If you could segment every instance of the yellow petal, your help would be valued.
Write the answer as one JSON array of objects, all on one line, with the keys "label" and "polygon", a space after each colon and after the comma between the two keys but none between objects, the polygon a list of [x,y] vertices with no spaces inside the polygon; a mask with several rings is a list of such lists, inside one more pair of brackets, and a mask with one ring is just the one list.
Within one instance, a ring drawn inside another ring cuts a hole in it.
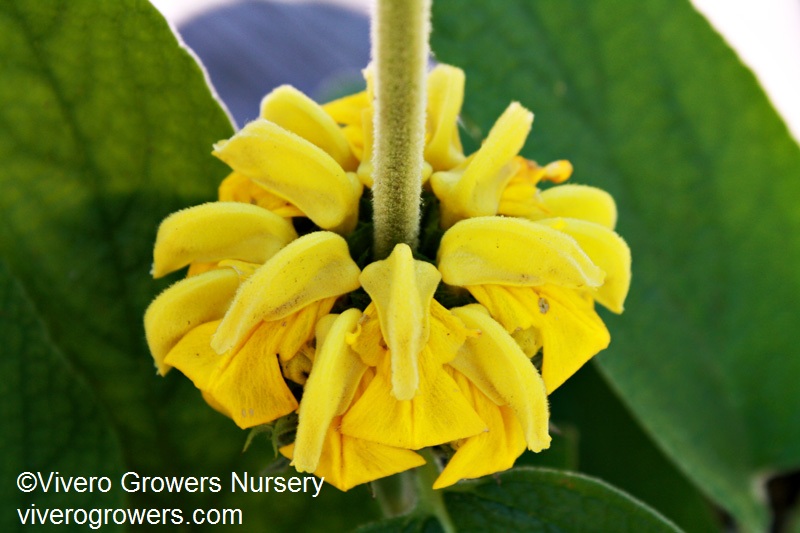
[{"label": "yellow petal", "polygon": [[299,411],[299,421],[295,443],[293,463],[299,472],[315,472],[319,465],[327,430],[335,416],[342,414],[349,406],[363,375],[367,368],[346,342],[346,338],[356,327],[362,313],[356,309],[350,309],[340,314],[328,332],[323,343],[319,344],[314,363],[313,370],[306,383]]},{"label": "yellow petal", "polygon": [[430,137],[426,145],[424,155],[426,161],[437,171],[450,169],[461,163],[464,159],[458,132],[457,120],[463,102],[465,78],[464,73],[461,69],[447,65],[440,64],[430,72],[427,82],[427,127]]},{"label": "yellow petal", "polygon": [[296,352],[287,362],[279,357],[282,372],[285,378],[301,385],[305,385],[309,376],[313,366],[314,348],[308,345],[304,345],[301,349]]},{"label": "yellow petal", "polygon": [[390,361],[386,357],[377,368],[377,372],[364,393],[345,414],[341,428],[343,434],[396,447],[415,449],[442,444],[474,435],[487,429],[485,424],[466,401],[453,380],[435,360],[429,349],[425,348],[419,358],[419,391],[412,400],[398,400],[393,396],[390,378]]},{"label": "yellow petal", "polygon": [[[598,352],[606,348],[611,340],[605,325],[595,311],[591,296],[572,290],[549,286],[521,289],[513,287],[487,286],[482,288],[493,293],[492,301],[486,301],[476,290],[475,296],[507,330],[519,327],[523,329],[534,328],[543,345],[542,376],[549,395]],[[524,314],[507,314],[516,320],[523,319],[515,325],[504,321],[494,304],[505,301],[506,309],[527,307],[528,311]],[[515,304],[509,303],[515,299]]]},{"label": "yellow petal", "polygon": [[218,320],[199,325],[190,331],[172,348],[164,359],[165,363],[177,369],[193,382],[196,387],[201,390],[209,391],[211,378],[219,364],[223,361],[223,357],[216,353],[210,346],[210,339],[219,324]]},{"label": "yellow petal", "polygon": [[331,232],[315,232],[295,240],[275,255],[249,278],[242,285],[212,340],[212,346],[220,354],[231,349],[241,340],[261,321],[279,320],[316,301],[340,295],[358,289],[360,270],[350,257],[347,244],[343,238]]},{"label": "yellow petal", "polygon": [[[324,481],[343,491],[347,491],[355,486],[388,476],[423,465],[426,461],[421,456],[409,450],[388,446],[343,435],[337,429],[341,423],[341,417],[336,417],[326,431],[319,429],[324,438],[323,450],[314,474],[319,477],[324,477]],[[293,460],[294,465],[297,459],[295,455],[296,445],[292,444],[279,449],[282,455]]]},{"label": "yellow petal", "polygon": [[469,286],[471,293],[507,331],[534,329],[543,346],[542,376],[549,395],[594,355],[609,345],[610,337],[605,325],[595,311],[591,296],[572,290],[552,286],[532,287],[512,287],[496,285]]},{"label": "yellow petal", "polygon": [[373,185],[373,179],[372,175],[373,171],[372,157],[372,153],[374,145],[373,130],[373,112],[372,108],[365,108],[362,112],[362,125],[361,129],[362,137],[362,152],[360,158],[360,163],[357,170],[357,175],[361,183],[365,186],[371,188]]},{"label": "yellow petal", "polygon": [[560,289],[555,287],[536,288],[540,298],[545,301],[545,305],[540,305],[540,309],[547,309],[546,313],[534,313],[534,327],[541,333],[543,344],[542,376],[549,395],[593,356],[608,346],[610,338],[607,328],[595,311],[591,298],[580,294],[576,291]]},{"label": "yellow petal", "polygon": [[158,278],[194,262],[213,262],[225,259],[235,259],[258,263],[262,263],[298,236],[291,222],[265,209],[252,205],[235,202],[211,202],[175,212],[164,220],[159,227],[154,250],[153,276]]},{"label": "yellow petal", "polygon": [[460,319],[440,304],[434,299],[431,303],[430,333],[428,343],[429,352],[434,355],[437,364],[446,364],[456,357],[459,350],[467,337],[474,336],[476,332],[468,329]]},{"label": "yellow petal", "polygon": [[347,339],[352,348],[361,358],[365,364],[372,367],[376,367],[383,358],[388,356],[388,350],[381,331],[380,322],[375,304],[371,302],[364,311],[357,330]]},{"label": "yellow petal", "polygon": [[409,245],[399,243],[387,259],[374,262],[366,267],[360,277],[361,285],[371,298],[377,309],[382,333],[390,352],[392,374],[393,394],[399,400],[409,400],[415,396],[419,382],[417,359],[428,339],[430,330],[430,308],[434,293],[442,276],[432,264],[414,260]]},{"label": "yellow petal", "polygon": [[548,447],[551,439],[548,433],[549,415],[545,386],[541,377],[531,362],[508,333],[479,306],[467,306],[451,310],[469,327],[480,330],[481,336],[468,338],[457,356],[449,365],[470,379],[478,388],[498,405],[508,405],[514,412],[521,425],[525,441],[529,449],[536,452]]},{"label": "yellow petal", "polygon": [[256,182],[236,172],[232,172],[223,180],[218,188],[218,197],[221,202],[241,202],[256,205],[272,212],[284,218],[299,217],[305,216],[303,212],[286,200],[273,194]]},{"label": "yellow petal", "polygon": [[201,395],[208,405],[215,410],[220,413],[229,418],[232,418],[230,412],[218,402],[207,392],[201,390]]},{"label": "yellow petal", "polygon": [[529,327],[528,329],[519,329],[511,333],[512,337],[517,344],[520,347],[527,357],[532,358],[537,354],[542,347],[542,341],[540,336],[534,329]]},{"label": "yellow petal", "polygon": [[161,293],[150,305],[145,314],[144,321],[146,338],[157,369],[162,376],[171,368],[163,360],[184,335],[201,324],[222,318],[229,306],[239,285],[239,277],[233,270],[225,268],[210,271],[177,282]]},{"label": "yellow petal", "polygon": [[613,230],[617,219],[617,210],[613,197],[603,190],[590,186],[570,184],[549,188],[541,193],[541,200],[549,213],[542,216],[554,217],[564,217],[575,218],[597,223]]},{"label": "yellow petal", "polygon": [[321,106],[293,87],[284,85],[275,89],[262,100],[260,114],[261,118],[271,121],[309,141],[326,152],[345,170],[354,170],[357,163],[344,136],[334,120]]},{"label": "yellow petal", "polygon": [[511,104],[495,124],[481,148],[460,167],[452,171],[435,173],[430,179],[434,192],[441,202],[441,225],[446,228],[463,218],[491,215],[496,215],[502,194],[507,184],[517,171],[520,163],[515,157],[522,147],[529,132],[533,119],[533,114],[515,102]]},{"label": "yellow petal", "polygon": [[602,286],[592,293],[595,300],[613,312],[621,313],[629,289],[631,278],[631,256],[630,249],[622,238],[612,230],[599,224],[582,220],[567,218],[541,220],[537,222],[568,234],[576,240],[582,249],[596,265],[605,271],[605,280]]},{"label": "yellow petal", "polygon": [[267,120],[257,119],[247,125],[229,140],[217,143],[213,153],[239,173],[260,183],[273,193],[287,200],[299,208],[316,224],[322,228],[346,232],[352,231],[357,221],[358,204],[362,187],[354,174],[345,172],[331,156],[307,140]]},{"label": "yellow petal", "polygon": [[571,288],[587,288],[600,286],[603,282],[604,274],[581,249],[575,240],[564,233],[524,219],[497,217],[483,217],[465,220],[457,224],[445,233],[440,244],[438,261],[444,282],[451,285],[463,286],[490,283],[519,286],[543,285],[548,283]]},{"label": "yellow petal", "polygon": [[508,406],[498,406],[488,398],[465,377],[456,371],[454,377],[462,392],[479,415],[487,424],[489,431],[468,438],[457,443],[457,450],[433,485],[433,489],[440,489],[454,484],[461,479],[472,479],[509,469],[525,449],[526,445],[521,426],[514,413]]},{"label": "yellow petal", "polygon": [[289,316],[280,320],[281,332],[281,337],[277,348],[281,361],[288,361],[313,337],[317,322],[324,316],[328,314],[336,301],[337,295],[316,301],[306,306]]},{"label": "yellow petal", "polygon": [[270,422],[290,413],[297,409],[297,402],[286,384],[282,375],[276,352],[276,335],[279,324],[273,323],[262,324],[240,349],[225,354],[209,381],[208,394],[226,410],[237,425],[243,429]]},{"label": "yellow petal", "polygon": [[297,403],[284,381],[275,356],[276,328],[275,323],[260,327],[240,350],[221,356],[210,348],[210,339],[220,321],[215,321],[200,325],[185,335],[168,354],[164,361],[185,374],[204,393],[204,397],[211,406],[230,417],[242,428],[269,422],[297,409]]},{"label": "yellow petal", "polygon": [[366,91],[364,91],[341,98],[322,105],[322,109],[331,116],[336,123],[343,125],[361,124],[362,111],[370,106],[370,101]]},{"label": "yellow petal", "polygon": [[[539,294],[531,287],[516,287],[493,284],[467,286],[469,291],[475,299],[489,311],[492,317],[505,327],[506,331],[513,334],[522,331],[526,331],[533,326],[533,319],[534,313],[538,313],[545,309],[544,300],[540,300]],[[537,335],[537,341],[541,342]]]},{"label": "yellow petal", "polygon": [[547,180],[561,183],[570,177],[572,172],[572,166],[570,162],[564,160],[552,162],[541,168],[536,162],[518,157],[519,165],[517,172],[508,183],[501,196],[497,211],[499,215],[521,217],[533,220],[549,216],[549,212],[541,196],[541,192],[536,185],[542,180]]}]

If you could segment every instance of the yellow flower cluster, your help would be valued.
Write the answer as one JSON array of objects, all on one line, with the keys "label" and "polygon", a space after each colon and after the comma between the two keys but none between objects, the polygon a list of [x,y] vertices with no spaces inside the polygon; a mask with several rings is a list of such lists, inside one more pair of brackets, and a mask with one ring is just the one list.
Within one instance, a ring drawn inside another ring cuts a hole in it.
[{"label": "yellow flower cluster", "polygon": [[[175,367],[192,380],[209,404],[246,429],[298,412],[295,442],[280,449],[299,471],[317,474],[342,490],[424,464],[419,449],[438,446],[453,452],[434,488],[508,469],[526,448],[537,452],[549,446],[547,396],[611,340],[594,307],[595,301],[619,314],[630,283],[630,251],[614,230],[617,209],[609,194],[589,186],[559,185],[540,191],[539,181],[562,182],[571,176],[571,164],[562,160],[542,167],[517,155],[530,131],[533,115],[515,102],[499,118],[480,149],[468,157],[463,154],[457,123],[465,89],[463,71],[440,64],[429,74],[424,175],[420,176],[430,203],[438,206],[442,236],[434,258],[416,260],[408,246],[399,244],[388,258],[370,263],[345,240],[370,221],[359,220],[359,203],[371,186],[372,102],[370,90],[320,106],[291,87],[280,87],[263,99],[260,116],[228,140],[217,144],[213,153],[234,170],[220,185],[218,201],[179,211],[162,222],[155,244],[153,274],[156,278],[188,266],[188,275],[156,297],[145,315],[146,338],[160,374]],[[438,294],[459,294],[463,305],[447,309]],[[530,360],[541,351],[541,374]]]}]

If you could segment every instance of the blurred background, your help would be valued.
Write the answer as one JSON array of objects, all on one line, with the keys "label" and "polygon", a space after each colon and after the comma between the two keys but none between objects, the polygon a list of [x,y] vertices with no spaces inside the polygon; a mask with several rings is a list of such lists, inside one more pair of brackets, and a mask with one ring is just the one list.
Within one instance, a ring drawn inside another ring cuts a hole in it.
[{"label": "blurred background", "polygon": [[[311,2],[303,0],[256,1],[220,0],[152,0],[152,2],[180,32],[189,46],[195,49],[207,66],[215,86],[241,126],[246,119],[255,118],[255,105],[268,90],[277,84],[288,83],[297,86],[318,99],[337,89],[338,84],[348,82],[353,72],[365,66],[369,51],[368,28],[370,0],[330,0]],[[754,72],[796,139],[800,139],[800,67],[800,3],[796,0],[692,0],[693,4],[709,21]],[[248,44],[255,34],[263,43],[263,55],[256,56]],[[261,79],[260,93],[257,97],[250,94],[259,84],[255,78],[267,74],[269,79]],[[234,46],[239,54],[222,54],[220,48]],[[318,14],[312,15],[314,5],[323,6]],[[329,42],[332,46],[319,48],[319,42]],[[324,58],[317,55],[321,49],[327,50]],[[230,63],[231,56],[239,58],[235,65]],[[244,80],[247,87],[235,87]]]}]

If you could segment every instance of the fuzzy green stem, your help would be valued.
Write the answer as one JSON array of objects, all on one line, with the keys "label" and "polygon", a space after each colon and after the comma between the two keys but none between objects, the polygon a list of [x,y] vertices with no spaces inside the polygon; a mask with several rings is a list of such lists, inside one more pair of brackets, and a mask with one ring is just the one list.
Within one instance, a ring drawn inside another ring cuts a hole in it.
[{"label": "fuzzy green stem", "polygon": [[443,494],[442,490],[434,490],[432,487],[435,481],[441,473],[435,456],[430,449],[426,449],[419,452],[426,460],[426,464],[416,469],[417,477],[417,494],[418,502],[415,512],[420,514],[429,515],[436,517],[440,524],[444,533],[456,533],[457,530],[451,519],[444,503]]},{"label": "fuzzy green stem", "polygon": [[374,254],[378,260],[389,255],[397,243],[405,243],[415,250],[419,234],[421,186],[425,130],[426,86],[426,71],[430,25],[430,0],[377,0],[373,25],[372,46],[375,69],[375,99],[373,161],[373,186]]}]

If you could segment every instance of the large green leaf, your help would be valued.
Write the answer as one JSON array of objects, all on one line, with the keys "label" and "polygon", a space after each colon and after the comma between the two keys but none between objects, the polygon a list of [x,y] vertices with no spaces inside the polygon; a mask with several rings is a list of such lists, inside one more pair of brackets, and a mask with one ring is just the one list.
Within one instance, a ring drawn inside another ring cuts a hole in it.
[{"label": "large green leaf", "polygon": [[[74,372],[60,353],[54,348],[21,287],[10,275],[4,263],[0,260],[0,337],[3,343],[3,356],[0,360],[0,417],[3,421],[3,437],[0,443],[0,478],[4,480],[0,493],[0,500],[5,511],[0,518],[0,529],[11,532],[20,529],[23,520],[29,525],[34,523],[36,509],[67,508],[122,507],[125,492],[115,490],[84,492],[57,490],[55,478],[61,476],[66,480],[76,477],[105,476],[113,484],[123,471],[119,443],[107,424],[106,416],[87,386]],[[18,490],[13,482],[15,478],[23,487]],[[118,529],[113,523],[108,528]]]},{"label": "large green leaf", "polygon": [[207,90],[201,70],[187,52],[180,50],[169,27],[152,6],[143,1],[106,2],[49,0],[40,2],[6,1],[0,9],[0,76],[5,81],[0,88],[0,157],[3,167],[0,203],[0,250],[26,288],[56,342],[97,391],[120,434],[127,457],[135,467],[159,469],[200,451],[197,444],[178,442],[178,432],[169,429],[183,423],[200,424],[210,417],[171,413],[170,398],[181,393],[179,382],[157,383],[143,341],[142,312],[158,287],[148,278],[152,241],[159,220],[172,210],[214,195],[214,185],[224,170],[207,155],[211,143],[232,133],[230,122]]},{"label": "large green leaf", "polygon": [[[562,532],[674,532],[679,530],[660,515],[624,493],[599,480],[573,473],[523,467],[504,472],[495,477],[459,484],[456,490],[444,492],[444,504],[457,532],[505,533],[510,531],[539,532],[557,531]],[[360,528],[358,533],[417,533],[442,531],[434,517],[414,515],[406,516]]]},{"label": "large green leaf", "polygon": [[466,120],[486,130],[508,102],[517,99],[537,113],[534,129],[524,154],[542,161],[569,157],[577,168],[573,181],[600,186],[612,192],[620,206],[619,232],[629,241],[634,257],[634,283],[623,317],[607,317],[613,345],[600,359],[602,369],[653,438],[703,490],[733,514],[745,530],[763,530],[767,520],[762,489],[765,474],[800,466],[800,425],[798,421],[800,358],[794,357],[794,331],[800,311],[800,206],[800,152],[753,77],[688,2],[671,0],[525,1],[491,2],[442,0],[435,4],[433,44],[439,60],[461,65],[467,72]]},{"label": "large green leaf", "polygon": [[667,517],[688,533],[704,533],[722,528],[720,518],[706,498],[699,491],[655,446],[595,369],[595,365],[586,365],[551,396],[551,421],[558,429],[550,449],[538,454],[527,452],[517,463],[564,468],[551,462],[558,443],[570,437],[576,442],[573,465],[566,467],[601,479],[641,500]]},{"label": "large green leaf", "polygon": [[[206,406],[189,380],[174,371],[164,379],[157,377],[144,340],[142,317],[147,304],[169,281],[154,282],[149,275],[154,237],[159,221],[172,211],[212,199],[227,169],[210,155],[212,143],[231,135],[232,125],[208,88],[202,70],[188,52],[181,47],[162,16],[145,0],[44,0],[35,2],[10,0],[0,5],[0,166],[0,252],[24,286],[51,339],[95,393],[122,448],[124,468],[144,475],[220,476],[223,489],[218,493],[130,493],[131,506],[181,508],[187,513],[194,507],[241,508],[248,529],[348,528],[378,513],[366,488],[342,494],[326,485],[319,497],[231,492],[231,472],[258,472],[272,460],[272,448],[263,444],[241,454],[246,435],[230,421]],[[79,428],[86,411],[53,411],[64,415],[63,426]],[[57,390],[41,390],[42,402],[58,407],[69,398]],[[87,460],[79,466],[91,475],[99,458],[86,448]],[[6,430],[9,419],[2,419],[3,431],[18,448],[27,442]],[[13,455],[6,462],[15,472],[27,463]],[[63,464],[54,459],[42,465],[56,470]],[[347,514],[324,511],[346,507],[356,509]]]}]

